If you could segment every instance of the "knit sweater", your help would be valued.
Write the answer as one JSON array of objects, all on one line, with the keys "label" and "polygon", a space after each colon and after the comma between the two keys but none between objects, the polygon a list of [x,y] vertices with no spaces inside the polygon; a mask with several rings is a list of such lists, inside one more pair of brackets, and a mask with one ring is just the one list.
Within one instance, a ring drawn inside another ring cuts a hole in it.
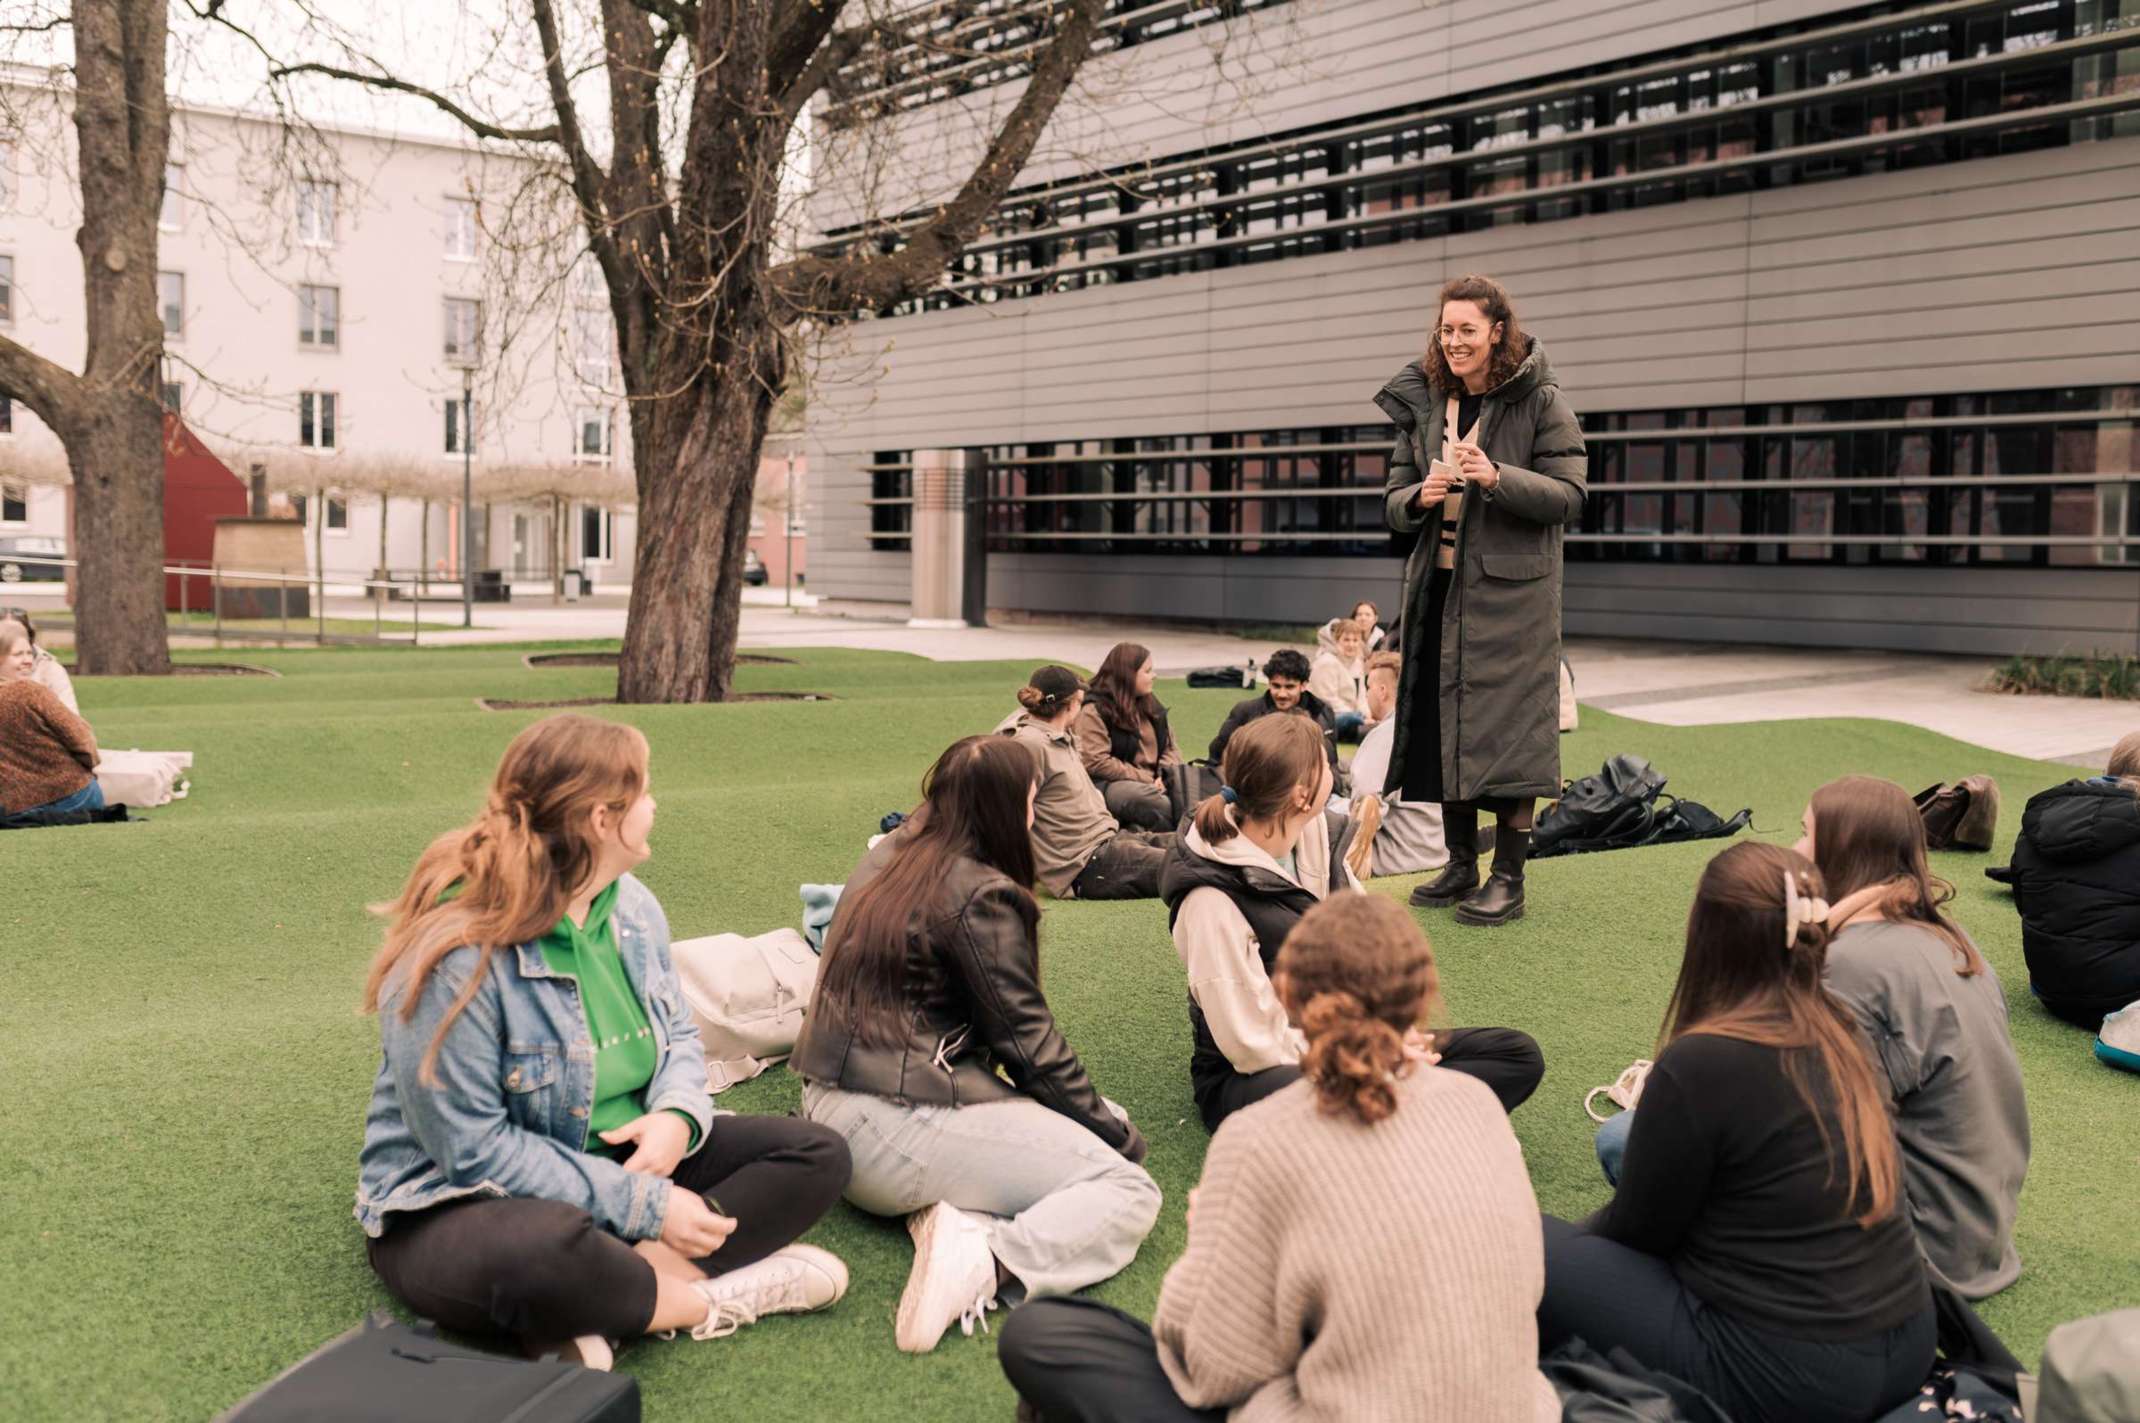
[{"label": "knit sweater", "polygon": [[75,794],[89,785],[95,760],[95,740],[86,722],[68,710],[48,688],[29,680],[0,682],[0,809],[10,813],[33,809]]},{"label": "knit sweater", "polygon": [[1154,1325],[1161,1364],[1183,1400],[1194,1407],[1226,1407],[1232,1423],[1301,1420],[1389,1423],[1555,1423],[1562,1415],[1556,1393],[1538,1370],[1535,1314],[1543,1288],[1542,1230],[1522,1152],[1494,1095],[1482,1083],[1452,1071],[1427,1067],[1398,1082],[1398,1111],[1373,1127],[1321,1112],[1309,1083],[1300,1082],[1232,1115],[1216,1133],[1207,1156],[1186,1251],[1165,1278]]}]

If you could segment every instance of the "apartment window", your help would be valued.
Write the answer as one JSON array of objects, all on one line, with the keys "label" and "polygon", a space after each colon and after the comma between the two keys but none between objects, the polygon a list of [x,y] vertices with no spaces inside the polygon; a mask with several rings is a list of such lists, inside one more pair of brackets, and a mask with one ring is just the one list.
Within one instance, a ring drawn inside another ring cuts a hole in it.
[{"label": "apartment window", "polygon": [[17,193],[17,150],[14,144],[0,141],[0,211],[11,210],[15,205]]},{"label": "apartment window", "polygon": [[12,303],[14,280],[14,261],[11,255],[0,255],[0,324],[12,323]]},{"label": "apartment window", "polygon": [[159,397],[163,410],[175,414],[181,410],[183,391],[182,383],[177,381],[162,381],[160,385]]},{"label": "apartment window", "polygon": [[300,180],[296,188],[296,206],[299,240],[308,246],[329,247],[335,244],[337,224],[337,189],[333,183],[314,180]]},{"label": "apartment window", "polygon": [[184,328],[184,277],[182,273],[165,271],[158,273],[158,286],[159,304],[164,332],[168,338],[182,337]]},{"label": "apartment window", "polygon": [[460,398],[450,398],[444,406],[444,452],[450,455],[472,454],[474,439],[473,423]]},{"label": "apartment window", "polygon": [[176,231],[182,228],[184,220],[183,178],[185,170],[182,164],[165,164],[159,225],[165,231]]},{"label": "apartment window", "polygon": [[606,385],[612,376],[612,347],[609,317],[606,311],[593,308],[577,308],[571,314],[572,361],[579,378],[590,385]]},{"label": "apartment window", "polygon": [[346,499],[330,495],[324,499],[326,526],[327,533],[347,533],[349,528],[349,513]]},{"label": "apartment window", "polygon": [[318,285],[300,285],[298,291],[300,310],[299,345],[321,349],[337,349],[339,342],[339,287]]},{"label": "apartment window", "polygon": [[614,555],[614,514],[595,506],[582,506],[581,557],[583,562],[610,562]]},{"label": "apartment window", "polygon": [[570,291],[576,303],[583,305],[607,306],[608,294],[605,277],[598,260],[590,253],[582,256],[573,267],[569,281]]},{"label": "apartment window", "polygon": [[449,363],[459,365],[475,365],[480,358],[480,302],[471,299],[447,298],[444,302],[444,357]]},{"label": "apartment window", "polygon": [[300,445],[306,449],[323,450],[337,449],[338,395],[332,392],[304,391],[300,395]]},{"label": "apartment window", "polygon": [[445,256],[450,260],[471,261],[476,258],[477,228],[477,205],[472,198],[447,198],[446,203],[447,228]]},{"label": "apartment window", "polygon": [[575,422],[574,454],[577,459],[593,462],[606,462],[612,454],[612,424],[610,412],[603,407],[582,407],[578,410]]},{"label": "apartment window", "polygon": [[26,486],[13,484],[0,484],[0,523],[13,524],[26,524],[28,520],[28,491]]}]

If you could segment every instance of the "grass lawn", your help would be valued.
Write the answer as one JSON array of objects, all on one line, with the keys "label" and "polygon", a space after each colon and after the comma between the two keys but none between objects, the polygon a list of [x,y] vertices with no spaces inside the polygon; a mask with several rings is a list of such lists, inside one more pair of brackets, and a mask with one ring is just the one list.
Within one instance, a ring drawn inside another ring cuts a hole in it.
[{"label": "grass lawn", "polygon": [[[614,685],[608,669],[528,670],[517,649],[249,652],[283,677],[78,682],[103,743],[195,752],[195,794],[138,824],[0,836],[10,891],[0,921],[13,945],[0,994],[0,1055],[12,1145],[0,1163],[0,1389],[8,1418],[202,1419],[384,1303],[350,1213],[362,1112],[377,1059],[376,1030],[354,1007],[379,930],[364,906],[392,896],[424,843],[474,814],[501,747],[538,713],[484,713],[475,699],[600,696]],[[1759,833],[1789,842],[1808,792],[1845,770],[1889,776],[1910,788],[1980,770],[1997,775],[2008,806],[1998,852],[1938,859],[1960,889],[1959,914],[2004,978],[2027,1077],[2037,1147],[2019,1227],[2025,1275],[1983,1313],[2030,1360],[2057,1321],[2135,1303],[2140,1237],[2131,1228],[2131,1176],[2140,1152],[2140,1080],[2094,1063],[2087,1038],[2043,1015],[2027,995],[2015,914],[1980,869],[2004,861],[2025,797],[2072,774],[1887,723],[1844,720],[1693,729],[1660,728],[1587,709],[1563,751],[1570,772],[1626,749],[1650,756],[1679,791],[1726,813],[1750,803]],[[812,649],[791,665],[742,667],[744,690],[817,690],[835,701],[619,710],[649,734],[660,815],[645,876],[680,936],[796,923],[798,882],[842,879],[884,811],[910,807],[922,768],[948,740],[1000,718],[1027,668]],[[1544,1044],[1549,1075],[1516,1120],[1545,1210],[1580,1214],[1604,1199],[1580,1097],[1649,1049],[1676,966],[1690,885],[1715,843],[1547,861],[1533,871],[1530,917],[1502,931],[1466,930],[1430,915],[1453,1022],[1518,1024]],[[910,1258],[904,1230],[841,1207],[811,1236],[849,1261],[854,1287],[829,1314],[771,1321],[726,1341],[634,1344],[620,1362],[643,1381],[650,1418],[716,1416],[742,1405],[767,1418],[1008,1419],[1012,1403],[988,1340],[950,1336],[934,1355],[910,1359],[892,1348],[891,1316]],[[1183,1242],[1181,1207],[1207,1144],[1190,1104],[1182,981],[1158,904],[1053,904],[1042,926],[1049,997],[1099,1084],[1141,1123],[1169,1206],[1135,1264],[1097,1293],[1144,1314]],[[1183,743],[1200,747],[1230,698],[1165,686]],[[779,1070],[728,1095],[727,1106],[778,1113],[795,1106],[800,1084]],[[1376,882],[1401,897],[1411,879]]]}]

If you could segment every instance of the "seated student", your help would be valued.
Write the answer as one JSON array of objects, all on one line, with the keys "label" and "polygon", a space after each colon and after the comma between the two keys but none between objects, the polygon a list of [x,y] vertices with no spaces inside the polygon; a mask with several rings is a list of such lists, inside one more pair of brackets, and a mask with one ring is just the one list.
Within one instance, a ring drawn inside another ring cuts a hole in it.
[{"label": "seated student", "polygon": [[2094,1033],[2105,1015],[2140,999],[2140,732],[2122,738],[2113,749],[2106,776],[2069,781],[2042,791],[2028,801],[2008,872],[2023,927],[2023,948],[2032,990],[2050,1013]]},{"label": "seated student", "polygon": [[1461,1075],[1426,1066],[1411,1031],[1437,1004],[1435,967],[1424,934],[1403,909],[1384,897],[1346,892],[1307,911],[1279,957],[1278,990],[1304,1029],[1303,1080],[1231,1118],[1215,1137],[1189,1202],[1188,1247],[1166,1275],[1152,1327],[1089,1298],[1045,1300],[1018,1308],[1002,1329],[998,1357],[1029,1411],[1045,1423],[1299,1418],[1398,1423],[1559,1423],[1562,1405],[1538,1367],[1535,1313],[1543,1279],[1540,1219],[1521,1149],[1491,1094]]},{"label": "seated student", "polygon": [[1372,601],[1362,600],[1355,604],[1350,616],[1360,628],[1363,635],[1365,652],[1371,654],[1382,649],[1387,645],[1387,631],[1380,625],[1379,610]]},{"label": "seated student", "polygon": [[1166,785],[1164,769],[1183,761],[1168,720],[1167,709],[1153,696],[1154,668],[1149,650],[1139,644],[1121,643],[1110,651],[1092,680],[1074,725],[1078,750],[1091,780],[1100,787],[1108,810],[1124,829],[1174,831],[1180,819]]},{"label": "seated student", "polygon": [[1210,761],[1222,763],[1228,743],[1239,729],[1273,713],[1294,713],[1308,718],[1332,738],[1327,751],[1333,771],[1340,767],[1335,744],[1335,715],[1316,695],[1306,689],[1311,670],[1306,656],[1293,648],[1276,649],[1262,668],[1267,687],[1265,693],[1237,702],[1208,747]]},{"label": "seated student", "polygon": [[106,801],[93,772],[99,754],[92,729],[50,690],[35,680],[35,651],[24,628],[15,621],[0,622],[0,813],[102,810]]},{"label": "seated student", "polygon": [[[1193,825],[1168,857],[1160,891],[1169,908],[1173,940],[1187,972],[1194,1050],[1189,1073],[1201,1119],[1213,1131],[1228,1115],[1299,1080],[1305,1041],[1273,988],[1269,969],[1301,916],[1333,892],[1360,887],[1344,861],[1355,822],[1325,814],[1332,783],[1319,728],[1305,717],[1281,716],[1257,721],[1232,739],[1222,771],[1226,791],[1198,807]],[[1443,1030],[1434,1039],[1443,1067],[1482,1078],[1510,1111],[1531,1095],[1544,1071],[1538,1045],[1526,1034],[1503,1027]]]},{"label": "seated student", "polygon": [[1017,692],[1022,710],[997,728],[1027,748],[1040,774],[1031,836],[1039,882],[1053,897],[1101,900],[1151,898],[1157,894],[1160,869],[1175,833],[1122,829],[1086,769],[1072,731],[1083,705],[1087,685],[1067,668],[1049,665],[1034,671],[1030,684]]},{"label": "seated student", "polygon": [[789,1118],[733,1115],[713,1108],[699,1034],[669,957],[669,927],[656,897],[628,871],[648,858],[654,811],[645,738],[630,725],[560,714],[528,726],[505,750],[480,817],[432,842],[411,872],[367,979],[363,1007],[379,1015],[383,1054],[366,1121],[356,1202],[372,1268],[408,1308],[457,1332],[511,1334],[532,1352],[559,1346],[591,1367],[608,1368],[616,1339],[687,1329],[696,1340],[724,1336],[768,1314],[824,1309],[844,1293],[848,1272],[833,1254],[793,1242],[835,1203],[849,1176],[848,1147],[831,1129]]},{"label": "seated student", "polygon": [[79,715],[79,704],[70,676],[63,664],[38,642],[36,628],[28,611],[20,607],[0,608],[0,622],[11,622],[21,625],[33,649],[34,661],[31,679],[54,693],[68,710]]},{"label": "seated student", "polygon": [[1365,688],[1365,635],[1350,617],[1333,619],[1318,632],[1319,649],[1310,668],[1309,691],[1329,709],[1338,741],[1357,743],[1370,721]]},{"label": "seated student", "polygon": [[[1446,865],[1448,854],[1442,827],[1442,812],[1439,803],[1415,804],[1394,793],[1380,795],[1380,823],[1371,845],[1370,874],[1375,877],[1424,871]],[[1357,799],[1376,792],[1385,783],[1396,730],[1394,712],[1401,673],[1401,657],[1395,652],[1377,652],[1367,660],[1367,692],[1371,727],[1352,760],[1351,773]]]},{"label": "seated student", "polygon": [[1543,1349],[1578,1336],[1603,1354],[1624,1347],[1638,1362],[1706,1391],[1738,1423],[1854,1423],[1883,1414],[1917,1391],[1932,1366],[1937,1328],[1925,1267],[1906,1212],[1889,1096],[1847,1007],[1821,984],[1828,939],[1820,874],[1801,856],[1773,845],[1742,841],[1713,858],[1702,876],[1689,917],[1684,962],[1665,1018],[1665,1042],[1646,1081],[1615,1196],[1582,1226],[1545,1217],[1546,1282],[1539,1317]]},{"label": "seated student", "polygon": [[1030,820],[1036,783],[1030,757],[1002,737],[977,736],[953,744],[927,774],[922,808],[866,856],[847,884],[827,938],[817,989],[789,1067],[806,1081],[802,1113],[846,1137],[856,1162],[847,1198],[873,1215],[907,1216],[916,1256],[896,1317],[896,1343],[908,1353],[932,1350],[954,1320],[971,1328],[1005,1291],[1039,1296],[1071,1292],[1114,1275],[1131,1260],[1156,1219],[1161,1192],[1141,1166],[1146,1142],[1121,1110],[1099,1094],[1053,1018],[1041,988]]}]

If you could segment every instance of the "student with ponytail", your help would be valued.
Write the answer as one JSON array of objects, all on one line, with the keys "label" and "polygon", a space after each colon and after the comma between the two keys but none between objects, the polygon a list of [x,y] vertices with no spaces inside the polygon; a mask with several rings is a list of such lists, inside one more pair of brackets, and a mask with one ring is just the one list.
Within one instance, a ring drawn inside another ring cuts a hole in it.
[{"label": "student with ponytail", "polygon": [[1435,966],[1426,938],[1407,912],[1386,898],[1345,891],[1305,912],[1278,958],[1275,987],[1305,1036],[1294,1083],[1231,1117],[1214,1138],[1189,1205],[1187,1249],[1166,1275],[1153,1325],[1086,1298],[1041,1300],[1016,1310],[1003,1329],[998,1355],[1029,1416],[1047,1423],[1172,1423],[1228,1419],[1341,1419],[1373,1423],[1558,1423],[1562,1406],[1537,1367],[1536,1311],[1544,1279],[1539,1215],[1521,1150],[1496,1099],[1476,1081],[1435,1067],[1415,1028],[1439,1001]]},{"label": "student with ponytail", "polygon": [[555,1347],[592,1367],[608,1368],[615,1340],[657,1331],[719,1338],[767,1314],[825,1308],[845,1292],[846,1268],[826,1250],[791,1243],[834,1203],[849,1179],[849,1152],[837,1133],[802,1121],[723,1114],[712,1106],[698,1033],[669,957],[669,927],[655,896],[628,871],[647,859],[655,809],[644,736],[628,725],[563,714],[529,726],[507,747],[480,817],[431,843],[391,907],[385,943],[371,964],[362,1006],[379,1017],[383,1054],[368,1110],[355,1207],[372,1266],[395,1296],[415,1312],[460,1332],[510,1335],[532,1352]]},{"label": "student with ponytail", "polygon": [[[1306,717],[1276,716],[1254,720],[1229,739],[1222,768],[1224,791],[1199,806],[1192,825],[1169,855],[1160,882],[1175,945],[1187,972],[1194,1051],[1189,1070],[1197,1106],[1206,1127],[1215,1130],[1228,1115],[1299,1080],[1305,1040],[1279,1000],[1269,973],[1292,929],[1315,904],[1340,890],[1360,888],[1345,859],[1357,824],[1326,810],[1333,782],[1320,725]],[[1530,1096],[1543,1074],[1543,1059],[1529,1035],[1507,1028],[1447,1029],[1436,1038],[1443,1066],[1482,1078],[1510,1111]]]},{"label": "student with ponytail", "polygon": [[1683,963],[1612,1201],[1582,1226],[1545,1218],[1546,1283],[1538,1320],[1545,1349],[1577,1336],[1602,1353],[1624,1347],[1638,1362],[1704,1390],[1738,1423],[1852,1423],[1882,1415],[1916,1392],[1932,1366],[1937,1328],[1925,1268],[1904,1206],[1900,1160],[1885,1089],[1847,1008],[1821,984],[1828,943],[1822,874],[1800,855],[1770,844],[1742,841],[1713,858],[1702,876],[1689,918]]}]

